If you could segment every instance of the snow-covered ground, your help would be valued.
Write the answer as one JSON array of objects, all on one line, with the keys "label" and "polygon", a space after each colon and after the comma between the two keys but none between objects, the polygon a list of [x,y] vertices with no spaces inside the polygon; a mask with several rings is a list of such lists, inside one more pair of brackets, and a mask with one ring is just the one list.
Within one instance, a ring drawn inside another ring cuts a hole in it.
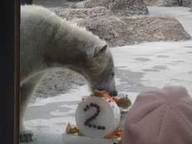
[{"label": "snow-covered ground", "polygon": [[115,60],[116,66],[122,69],[131,71],[137,73],[141,73],[142,77],[139,83],[147,87],[155,87],[160,88],[166,85],[182,85],[188,88],[189,91],[192,92],[192,84],[191,86],[192,80],[192,41],[187,41],[185,42],[160,42],[146,43],[138,45],[131,46],[127,46],[112,50]]},{"label": "snow-covered ground", "polygon": [[[181,85],[186,87],[192,96],[192,40],[187,41],[171,42],[154,42],[139,44],[140,45],[125,46],[111,49],[114,59],[117,72],[117,77],[116,75],[118,90],[122,92],[128,93],[130,99],[134,101],[138,93],[142,91],[158,88],[160,88],[166,85]],[[48,98],[44,99],[40,99],[38,98],[36,102],[30,104],[27,110],[25,117],[25,123],[30,129],[34,130],[36,135],[40,134],[41,138],[34,143],[39,144],[54,144],[63,144],[62,135],[68,122],[75,123],[74,115],[76,108],[77,104],[81,99],[82,96],[90,95],[88,88],[85,84],[77,89],[71,89],[69,93]],[[192,14],[188,8],[175,7],[171,8],[155,7],[149,7],[150,15],[154,15],[158,16],[161,15],[172,16],[177,18],[181,23],[184,27],[187,32],[192,36]]]}]

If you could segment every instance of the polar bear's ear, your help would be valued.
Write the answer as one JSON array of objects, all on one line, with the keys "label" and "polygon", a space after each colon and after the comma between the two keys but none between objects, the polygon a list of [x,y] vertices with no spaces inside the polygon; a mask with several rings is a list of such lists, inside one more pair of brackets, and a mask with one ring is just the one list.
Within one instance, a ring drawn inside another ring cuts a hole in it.
[{"label": "polar bear's ear", "polygon": [[96,50],[93,57],[96,57],[104,53],[105,53],[106,49],[107,49],[107,45],[106,44],[100,48],[97,49],[99,50]]},{"label": "polar bear's ear", "polygon": [[88,58],[93,58],[103,54],[103,52],[104,54],[107,48],[107,46],[105,43],[105,45],[101,47],[97,47],[89,49],[90,50],[86,52]]}]

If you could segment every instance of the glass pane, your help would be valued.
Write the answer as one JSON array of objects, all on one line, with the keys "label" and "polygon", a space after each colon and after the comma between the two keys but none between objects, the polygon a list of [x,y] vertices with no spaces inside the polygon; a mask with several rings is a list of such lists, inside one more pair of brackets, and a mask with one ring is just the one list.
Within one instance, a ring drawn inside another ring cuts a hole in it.
[{"label": "glass pane", "polygon": [[52,0],[21,0],[21,38],[20,42],[21,46],[20,60],[21,68],[21,97],[22,101],[21,116],[21,143],[46,144],[96,144],[100,143],[107,144],[119,143],[122,139],[125,119],[130,108],[134,103],[137,97],[141,92],[155,90],[167,85],[180,85],[185,87],[191,95],[192,72],[191,68],[192,62],[192,43],[191,39],[192,31],[192,2],[179,0],[172,1],[162,0]]}]

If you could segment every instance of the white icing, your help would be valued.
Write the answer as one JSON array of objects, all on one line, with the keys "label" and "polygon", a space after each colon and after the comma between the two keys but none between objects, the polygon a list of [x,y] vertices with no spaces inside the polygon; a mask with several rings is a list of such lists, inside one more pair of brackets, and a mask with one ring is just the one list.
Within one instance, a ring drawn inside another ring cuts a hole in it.
[{"label": "white icing", "polygon": [[[92,96],[85,98],[78,106],[78,107],[76,111],[76,121],[78,128],[79,126],[80,131],[83,135],[96,138],[101,137],[103,137],[112,132],[119,126],[120,118],[120,110],[116,103],[113,101],[109,99],[99,97]],[[90,128],[87,124],[86,126],[85,123],[90,117],[94,115],[98,112],[98,108],[97,108],[94,106],[90,106],[91,103],[95,104],[99,106],[100,111],[97,117],[96,117],[91,121],[89,122],[89,126],[91,123],[91,127]],[[98,129],[98,126],[105,127],[105,129]],[[90,107],[85,110],[87,111],[84,110],[87,106],[87,105]],[[93,126],[94,124],[96,127],[95,129]]]}]

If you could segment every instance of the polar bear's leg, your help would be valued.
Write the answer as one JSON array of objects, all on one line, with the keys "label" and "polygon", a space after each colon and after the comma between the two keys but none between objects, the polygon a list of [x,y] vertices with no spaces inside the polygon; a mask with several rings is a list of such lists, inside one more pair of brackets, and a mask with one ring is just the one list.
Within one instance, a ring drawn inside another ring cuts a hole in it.
[{"label": "polar bear's leg", "polygon": [[42,77],[43,75],[43,73],[42,73],[35,75],[29,78],[24,82],[22,84],[20,88],[21,92],[20,113],[20,142],[31,142],[33,138],[32,139],[33,135],[32,131],[28,130],[24,127],[23,120],[24,115],[28,102],[30,98],[31,93],[32,94],[35,87],[38,83]]}]

